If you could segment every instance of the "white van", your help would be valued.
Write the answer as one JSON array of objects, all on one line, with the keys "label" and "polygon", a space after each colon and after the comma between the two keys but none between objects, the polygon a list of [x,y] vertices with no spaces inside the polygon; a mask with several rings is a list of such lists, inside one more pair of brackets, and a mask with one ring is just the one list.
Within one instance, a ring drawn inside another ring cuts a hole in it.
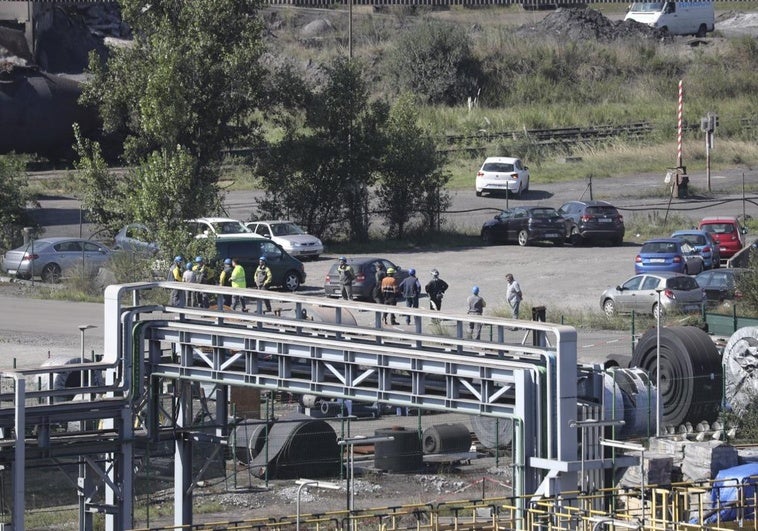
[{"label": "white van", "polygon": [[656,28],[665,29],[670,33],[676,35],[695,35],[699,37],[704,37],[706,33],[714,30],[715,21],[714,6],[713,1],[697,1],[634,2],[623,20],[633,20]]}]

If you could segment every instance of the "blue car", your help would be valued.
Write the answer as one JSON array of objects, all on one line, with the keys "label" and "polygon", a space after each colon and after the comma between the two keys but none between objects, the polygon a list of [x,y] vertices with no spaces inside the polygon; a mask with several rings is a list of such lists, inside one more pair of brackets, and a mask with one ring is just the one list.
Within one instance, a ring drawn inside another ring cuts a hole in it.
[{"label": "blue car", "polygon": [[698,251],[703,260],[705,269],[712,269],[720,267],[720,253],[718,244],[715,243],[709,232],[694,229],[692,230],[682,230],[676,231],[670,236],[673,238],[679,238],[684,240]]},{"label": "blue car", "polygon": [[698,274],[704,270],[704,262],[697,250],[684,240],[679,238],[652,239],[643,243],[639,253],[635,259],[635,274],[653,272],[670,271],[692,275]]}]

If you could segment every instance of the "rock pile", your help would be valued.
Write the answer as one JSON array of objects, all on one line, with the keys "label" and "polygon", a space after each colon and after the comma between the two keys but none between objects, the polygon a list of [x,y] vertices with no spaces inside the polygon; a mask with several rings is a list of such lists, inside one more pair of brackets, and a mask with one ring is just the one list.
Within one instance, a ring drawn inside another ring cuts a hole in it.
[{"label": "rock pile", "polygon": [[604,42],[609,42],[630,39],[641,39],[667,41],[674,39],[668,32],[653,28],[635,21],[612,21],[598,11],[591,9],[567,9],[561,8],[549,14],[536,24],[522,26],[517,30],[517,34],[542,38],[551,37],[559,41],[573,41],[592,40]]}]

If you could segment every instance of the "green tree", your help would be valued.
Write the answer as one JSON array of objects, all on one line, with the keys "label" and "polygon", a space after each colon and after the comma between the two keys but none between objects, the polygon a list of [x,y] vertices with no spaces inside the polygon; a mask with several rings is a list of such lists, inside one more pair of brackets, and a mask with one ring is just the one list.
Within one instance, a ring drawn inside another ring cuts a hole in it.
[{"label": "green tree", "polygon": [[400,97],[392,107],[384,133],[386,140],[380,168],[381,177],[377,186],[378,208],[384,214],[391,236],[402,238],[405,234],[408,223],[419,213],[422,217],[423,230],[438,230],[441,213],[449,207],[450,199],[444,188],[450,177],[440,170],[443,162],[430,135],[418,125],[419,117],[414,100],[408,94]]},{"label": "green tree", "polygon": [[742,296],[740,300],[740,305],[751,314],[758,314],[758,253],[751,249],[748,269],[736,277],[736,287],[741,292]]},{"label": "green tree", "polygon": [[[255,107],[260,81],[258,62],[261,51],[261,23],[258,16],[259,1],[246,0],[215,0],[211,2],[178,2],[171,0],[120,0],[123,18],[132,28],[134,36],[132,46],[114,49],[106,64],[93,55],[89,58],[92,77],[83,94],[83,102],[97,106],[107,132],[117,132],[124,136],[124,161],[135,170],[117,179],[108,175],[94,155],[100,146],[85,146],[79,165],[89,171],[88,183],[101,183],[92,190],[85,193],[87,207],[97,224],[111,228],[126,216],[153,226],[178,226],[183,218],[214,214],[219,205],[217,184],[224,148],[234,145],[249,145],[255,135],[256,124],[248,119]],[[167,253],[175,244],[158,241]],[[120,181],[109,190],[105,184]]]},{"label": "green tree", "polygon": [[480,63],[473,54],[468,36],[465,30],[459,26],[433,21],[422,21],[411,31],[406,31],[389,52],[386,64],[386,75],[393,81],[391,86],[396,87],[401,91],[413,93],[431,104],[441,104],[456,105],[476,95],[479,82],[482,76]]},{"label": "green tree", "polygon": [[18,155],[1,155],[0,160],[0,248],[8,249],[20,244],[22,240],[22,228],[32,223],[26,212],[27,205],[32,199],[28,187],[28,183],[25,172],[26,158]]},{"label": "green tree", "polygon": [[294,120],[280,120],[286,127],[282,140],[271,147],[270,155],[259,170],[266,196],[258,205],[265,215],[292,217],[314,234],[323,235],[329,230],[336,230],[356,240],[367,240],[369,236],[369,218],[370,210],[369,191],[376,178],[376,167],[382,150],[380,130],[386,120],[387,110],[383,103],[369,103],[367,86],[363,76],[363,68],[360,62],[339,58],[323,68],[325,82],[320,86],[309,90],[309,95],[299,101],[306,114],[304,127],[297,127]]}]

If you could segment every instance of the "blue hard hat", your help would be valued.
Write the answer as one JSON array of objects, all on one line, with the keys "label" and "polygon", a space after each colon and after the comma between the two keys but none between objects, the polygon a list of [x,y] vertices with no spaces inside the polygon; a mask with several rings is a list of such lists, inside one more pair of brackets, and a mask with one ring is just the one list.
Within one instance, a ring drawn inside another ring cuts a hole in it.
[{"label": "blue hard hat", "polygon": [[223,261],[225,262],[223,263],[228,265],[232,263],[232,262],[231,258],[227,258]]},{"label": "blue hard hat", "polygon": [[198,256],[195,258],[195,262],[199,263],[203,262],[203,260],[202,256]]},{"label": "blue hard hat", "polygon": [[472,289],[472,293],[475,295],[477,295],[479,292],[479,288],[478,286],[474,286]]},{"label": "blue hard hat", "polygon": [[340,262],[345,262],[347,261],[346,257],[342,256],[339,259]]},{"label": "blue hard hat", "polygon": [[259,261],[263,261],[265,262],[267,260],[265,256],[261,256],[259,259]]},{"label": "blue hard hat", "polygon": [[187,270],[192,270],[192,268],[193,266],[191,262],[187,262],[186,267]]},{"label": "blue hard hat", "polygon": [[177,263],[181,263],[183,260],[184,259],[180,256],[176,256],[174,259],[174,262]]},{"label": "blue hard hat", "polygon": [[409,275],[414,276],[415,276],[416,272],[417,271],[413,268],[409,269]]}]

